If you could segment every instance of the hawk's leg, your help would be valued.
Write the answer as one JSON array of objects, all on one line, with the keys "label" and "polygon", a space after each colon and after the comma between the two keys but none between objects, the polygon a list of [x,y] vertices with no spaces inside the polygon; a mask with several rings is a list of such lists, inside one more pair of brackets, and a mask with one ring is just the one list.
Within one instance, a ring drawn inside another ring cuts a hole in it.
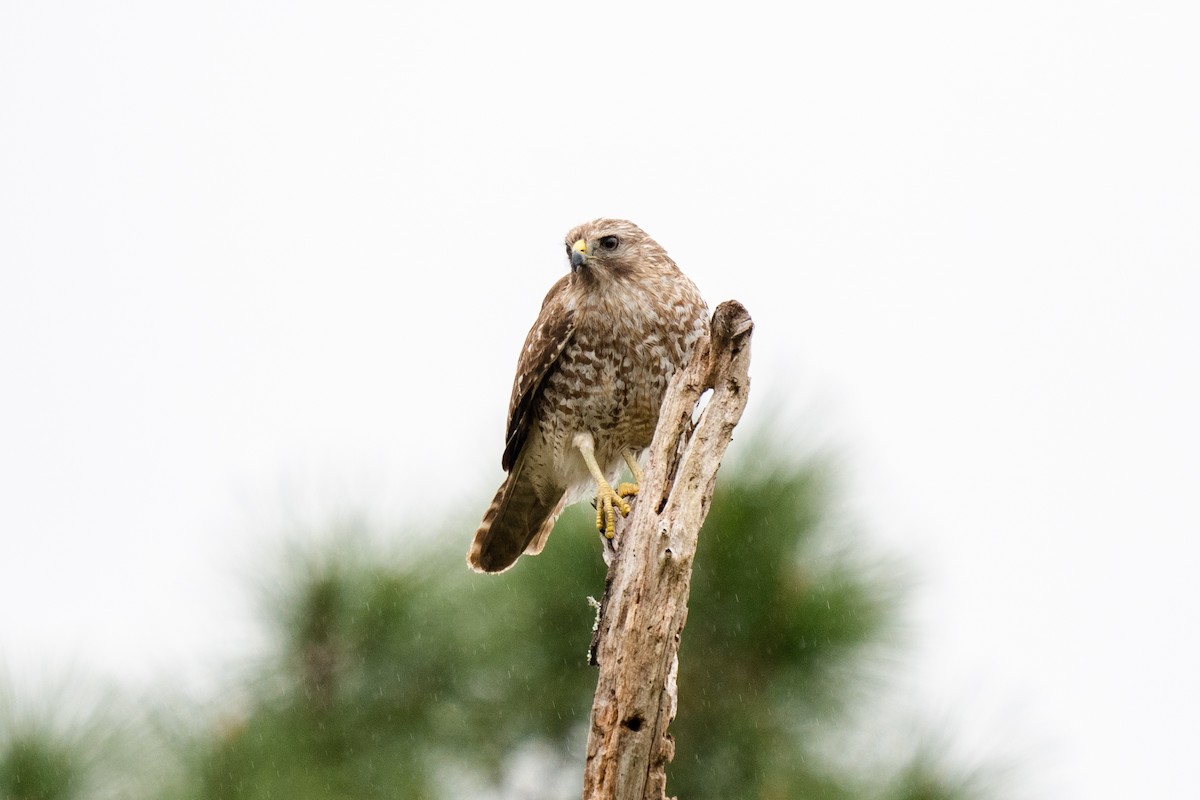
[{"label": "hawk's leg", "polygon": [[573,443],[579,450],[590,473],[597,484],[596,508],[597,512],[596,523],[597,529],[610,539],[615,535],[615,515],[617,510],[624,516],[630,514],[631,508],[622,495],[611,487],[594,457],[594,440],[589,433],[580,433],[575,436]]},{"label": "hawk's leg", "polygon": [[621,483],[617,489],[617,493],[622,497],[626,497],[633,496],[638,494],[643,477],[642,471],[632,453],[627,447],[622,450],[622,455],[631,472],[633,479],[633,483]]}]

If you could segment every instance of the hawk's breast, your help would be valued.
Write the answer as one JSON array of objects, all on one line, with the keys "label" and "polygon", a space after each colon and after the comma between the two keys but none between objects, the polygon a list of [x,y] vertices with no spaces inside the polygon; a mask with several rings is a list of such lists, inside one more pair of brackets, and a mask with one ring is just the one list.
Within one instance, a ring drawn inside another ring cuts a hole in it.
[{"label": "hawk's breast", "polygon": [[569,443],[576,432],[590,432],[596,441],[597,459],[602,466],[619,463],[622,448],[641,450],[650,444],[668,381],[686,359],[706,324],[707,312],[699,294],[687,279],[676,272],[672,279],[653,286],[639,285],[620,291],[590,296],[576,306],[574,337],[560,356],[555,372],[547,378],[538,422],[545,440],[561,445],[555,449],[569,460]]}]

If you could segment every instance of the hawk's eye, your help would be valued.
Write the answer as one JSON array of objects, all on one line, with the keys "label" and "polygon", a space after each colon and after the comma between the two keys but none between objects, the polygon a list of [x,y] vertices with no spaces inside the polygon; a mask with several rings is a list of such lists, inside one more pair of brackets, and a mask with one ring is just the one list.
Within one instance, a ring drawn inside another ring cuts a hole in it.
[{"label": "hawk's eye", "polygon": [[619,244],[619,239],[615,236],[604,236],[599,241],[600,246],[605,250],[611,251],[617,248]]}]

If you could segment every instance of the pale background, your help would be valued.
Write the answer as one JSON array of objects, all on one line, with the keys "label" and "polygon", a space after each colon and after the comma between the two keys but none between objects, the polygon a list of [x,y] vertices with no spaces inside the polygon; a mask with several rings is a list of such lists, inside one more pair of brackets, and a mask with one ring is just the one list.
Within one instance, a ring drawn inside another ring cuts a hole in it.
[{"label": "pale background", "polygon": [[1200,20],[1189,2],[833,3],[783,11],[772,5],[344,3],[4,3],[0,13],[0,668],[19,692],[64,675],[106,676],[128,686],[185,681],[204,687],[261,643],[248,585],[281,536],[357,506],[415,536],[449,508],[473,522],[498,481],[503,417],[518,348],[546,288],[566,269],[560,238],[571,225],[602,214],[634,218],[665,246],[713,302],[737,297],[756,317],[754,394],[746,425],[763,424],[772,398],[801,442],[830,448],[845,466],[845,504],[878,550],[900,555],[917,577],[912,658],[905,668],[914,703],[968,754],[998,753],[1015,762],[1030,796],[1076,799],[1195,796],[1200,770],[1197,548],[1200,453]]}]

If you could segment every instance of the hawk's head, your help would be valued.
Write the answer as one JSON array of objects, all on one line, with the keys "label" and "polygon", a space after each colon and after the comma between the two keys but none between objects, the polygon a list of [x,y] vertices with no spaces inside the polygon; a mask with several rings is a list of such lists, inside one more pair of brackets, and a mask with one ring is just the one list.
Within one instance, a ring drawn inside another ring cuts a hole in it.
[{"label": "hawk's head", "polygon": [[566,235],[566,249],[573,273],[598,279],[633,277],[660,269],[674,267],[666,252],[638,226],[626,220],[601,218],[575,227]]}]

